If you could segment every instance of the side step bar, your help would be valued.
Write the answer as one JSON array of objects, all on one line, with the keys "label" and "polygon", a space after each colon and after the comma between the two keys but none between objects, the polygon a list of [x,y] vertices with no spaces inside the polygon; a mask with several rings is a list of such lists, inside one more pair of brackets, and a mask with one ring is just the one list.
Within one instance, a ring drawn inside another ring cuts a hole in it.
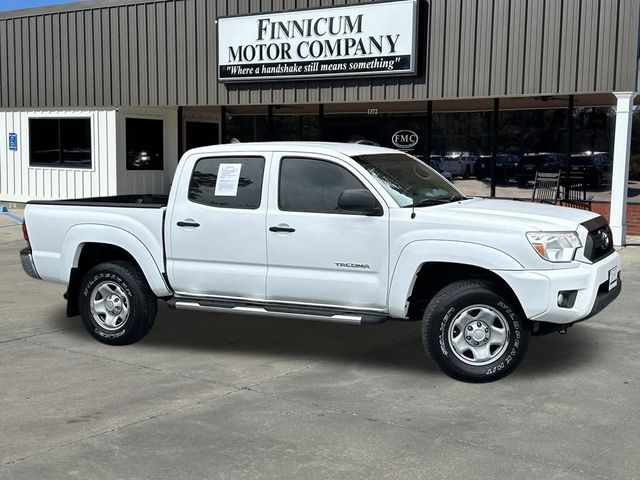
[{"label": "side step bar", "polygon": [[237,302],[222,300],[175,298],[168,299],[167,303],[170,308],[183,310],[246,314],[273,317],[323,321],[356,325],[375,324],[384,322],[390,318],[383,314],[369,313],[331,309],[324,309],[317,307],[309,307],[294,305],[279,305]]}]

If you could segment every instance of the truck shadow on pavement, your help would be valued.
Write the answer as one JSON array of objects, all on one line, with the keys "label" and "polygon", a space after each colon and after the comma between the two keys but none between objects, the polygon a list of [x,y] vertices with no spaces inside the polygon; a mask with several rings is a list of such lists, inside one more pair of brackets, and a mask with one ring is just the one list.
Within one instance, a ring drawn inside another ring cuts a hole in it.
[{"label": "truck shadow on pavement", "polygon": [[[421,322],[391,322],[369,326],[356,326],[288,319],[266,318],[254,316],[177,312],[159,304],[158,317],[152,331],[140,343],[146,352],[150,349],[171,351],[182,350],[185,354],[209,352],[213,357],[217,353],[228,353],[255,356],[260,361],[270,357],[280,360],[305,359],[352,365],[366,365],[441,375],[435,364],[425,356],[420,336]],[[587,370],[598,361],[599,346],[596,333],[585,324],[570,328],[566,335],[553,334],[531,338],[528,352],[523,362],[515,372],[514,377],[538,377],[560,372]],[[51,321],[73,339],[89,342],[95,341],[86,333],[79,317],[67,319],[62,312]],[[134,349],[135,345],[124,348]]]}]

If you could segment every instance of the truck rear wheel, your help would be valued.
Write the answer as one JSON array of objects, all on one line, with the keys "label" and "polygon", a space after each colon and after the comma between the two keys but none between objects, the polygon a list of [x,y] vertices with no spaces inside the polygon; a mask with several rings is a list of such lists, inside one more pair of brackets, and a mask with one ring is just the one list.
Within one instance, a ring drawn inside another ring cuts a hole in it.
[{"label": "truck rear wheel", "polygon": [[154,323],[157,310],[157,300],[147,283],[145,277],[136,265],[122,260],[100,264],[88,271],[81,282],[79,292],[79,301],[81,317],[88,332],[100,342],[111,345],[125,345],[134,343],[142,339],[150,330]]},{"label": "truck rear wheel", "polygon": [[522,360],[527,350],[530,334],[516,308],[500,292],[500,288],[492,282],[483,280],[465,280],[455,282],[445,287],[434,296],[424,312],[422,330],[423,344],[426,352],[437,364],[441,370],[453,378],[461,381],[477,383],[494,381],[506,376],[514,370]]}]

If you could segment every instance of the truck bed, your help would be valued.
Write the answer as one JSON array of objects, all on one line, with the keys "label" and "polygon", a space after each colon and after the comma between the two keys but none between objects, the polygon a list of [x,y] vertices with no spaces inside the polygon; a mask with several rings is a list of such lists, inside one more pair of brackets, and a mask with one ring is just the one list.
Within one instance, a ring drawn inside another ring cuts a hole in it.
[{"label": "truck bed", "polygon": [[76,206],[120,207],[137,208],[159,208],[166,207],[168,202],[168,196],[148,194],[134,194],[132,195],[109,196],[103,197],[94,197],[82,199],[62,200],[53,200],[49,201],[45,200],[31,201],[27,203],[31,205],[53,205]]},{"label": "truck bed", "polygon": [[148,258],[147,262],[141,265],[143,270],[152,268],[164,273],[163,223],[168,197],[152,195],[125,195],[72,200],[44,201],[29,201],[25,208],[25,220],[30,236],[33,259],[39,275],[45,280],[67,283],[69,279],[70,269],[77,264],[80,251],[85,243],[99,243],[125,245],[129,250],[138,248],[138,261],[143,263],[143,258]]}]

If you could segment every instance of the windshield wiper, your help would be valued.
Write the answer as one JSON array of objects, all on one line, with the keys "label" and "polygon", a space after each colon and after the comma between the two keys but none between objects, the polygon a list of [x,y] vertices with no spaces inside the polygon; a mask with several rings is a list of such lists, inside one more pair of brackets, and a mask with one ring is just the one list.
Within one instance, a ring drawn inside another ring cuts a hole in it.
[{"label": "windshield wiper", "polygon": [[470,199],[470,197],[466,197],[461,195],[454,195],[448,199],[450,202],[461,201]]},{"label": "windshield wiper", "polygon": [[412,208],[428,206],[433,205],[450,203],[449,199],[439,198],[427,198],[416,202],[416,203],[404,206],[403,208]]},{"label": "windshield wiper", "polygon": [[402,207],[405,208],[413,208],[429,206],[433,205],[444,204],[462,200],[466,200],[470,197],[466,197],[458,195],[456,195],[446,198],[426,198],[415,203]]}]

